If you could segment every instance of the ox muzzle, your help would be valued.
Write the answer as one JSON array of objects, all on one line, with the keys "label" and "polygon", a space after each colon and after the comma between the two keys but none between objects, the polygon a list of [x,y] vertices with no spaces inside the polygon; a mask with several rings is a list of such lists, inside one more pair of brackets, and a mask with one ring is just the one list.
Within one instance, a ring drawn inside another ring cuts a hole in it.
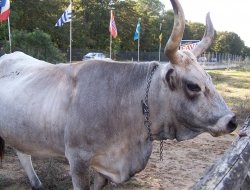
[{"label": "ox muzzle", "polygon": [[229,114],[219,119],[215,125],[216,126],[209,127],[209,132],[212,134],[210,135],[217,137],[215,136],[219,136],[221,135],[230,133],[234,131],[237,127],[237,122],[235,114]]}]

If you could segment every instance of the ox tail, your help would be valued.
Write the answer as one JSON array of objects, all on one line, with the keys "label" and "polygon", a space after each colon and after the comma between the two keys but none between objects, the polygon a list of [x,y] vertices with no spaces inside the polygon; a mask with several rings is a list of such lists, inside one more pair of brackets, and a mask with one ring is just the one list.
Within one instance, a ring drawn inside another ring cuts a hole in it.
[{"label": "ox tail", "polygon": [[0,160],[2,164],[2,159],[4,154],[5,142],[1,137],[0,135]]}]

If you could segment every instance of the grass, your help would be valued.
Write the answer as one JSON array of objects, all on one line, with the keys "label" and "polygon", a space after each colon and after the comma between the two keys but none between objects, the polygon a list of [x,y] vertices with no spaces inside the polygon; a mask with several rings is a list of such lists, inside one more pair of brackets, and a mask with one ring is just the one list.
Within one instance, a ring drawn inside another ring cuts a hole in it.
[{"label": "grass", "polygon": [[242,125],[242,124],[247,116],[250,115],[250,66],[245,66],[240,68],[227,70],[212,70],[207,72],[212,76],[213,80],[213,82],[216,86],[217,89],[221,94],[222,95],[229,106],[236,114],[237,115],[239,124]]}]

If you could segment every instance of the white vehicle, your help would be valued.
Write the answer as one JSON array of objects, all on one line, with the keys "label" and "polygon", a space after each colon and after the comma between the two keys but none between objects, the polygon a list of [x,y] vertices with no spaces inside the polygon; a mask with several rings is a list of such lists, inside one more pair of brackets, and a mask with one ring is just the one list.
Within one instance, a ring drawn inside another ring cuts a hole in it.
[{"label": "white vehicle", "polygon": [[217,62],[217,58],[216,57],[212,57],[214,58],[211,58],[211,62]]},{"label": "white vehicle", "polygon": [[207,62],[207,58],[205,57],[199,57],[198,60],[198,62]]},{"label": "white vehicle", "polygon": [[99,53],[92,52],[88,53],[85,55],[84,55],[82,60],[95,59],[106,59],[105,55],[103,53]]}]

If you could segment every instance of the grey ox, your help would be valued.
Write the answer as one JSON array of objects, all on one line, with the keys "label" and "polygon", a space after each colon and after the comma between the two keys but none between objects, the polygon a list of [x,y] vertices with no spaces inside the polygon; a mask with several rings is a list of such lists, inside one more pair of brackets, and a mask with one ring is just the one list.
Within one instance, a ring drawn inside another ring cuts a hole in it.
[{"label": "grey ox", "polygon": [[205,34],[201,42],[191,51],[179,51],[179,45],[183,35],[185,24],[184,13],[178,0],[171,0],[175,15],[172,33],[164,51],[170,62],[166,64],[159,64],[155,62],[147,63],[122,63],[92,60],[76,64],[62,64],[54,65],[31,57],[20,52],[4,55],[0,59],[0,144],[2,156],[5,143],[14,148],[23,167],[29,179],[33,189],[42,189],[42,185],[33,168],[30,156],[49,157],[66,157],[69,163],[74,190],[85,190],[90,189],[89,174],[90,167],[94,172],[94,184],[90,186],[95,190],[101,189],[106,185],[108,180],[118,184],[127,180],[132,176],[144,169],[152,152],[152,140],[175,139],[179,141],[190,139],[206,131],[214,136],[230,133],[236,129],[235,115],[229,109],[215,88],[210,77],[199,64],[196,58],[204,52],[211,44],[214,33],[213,27],[208,13]]}]

